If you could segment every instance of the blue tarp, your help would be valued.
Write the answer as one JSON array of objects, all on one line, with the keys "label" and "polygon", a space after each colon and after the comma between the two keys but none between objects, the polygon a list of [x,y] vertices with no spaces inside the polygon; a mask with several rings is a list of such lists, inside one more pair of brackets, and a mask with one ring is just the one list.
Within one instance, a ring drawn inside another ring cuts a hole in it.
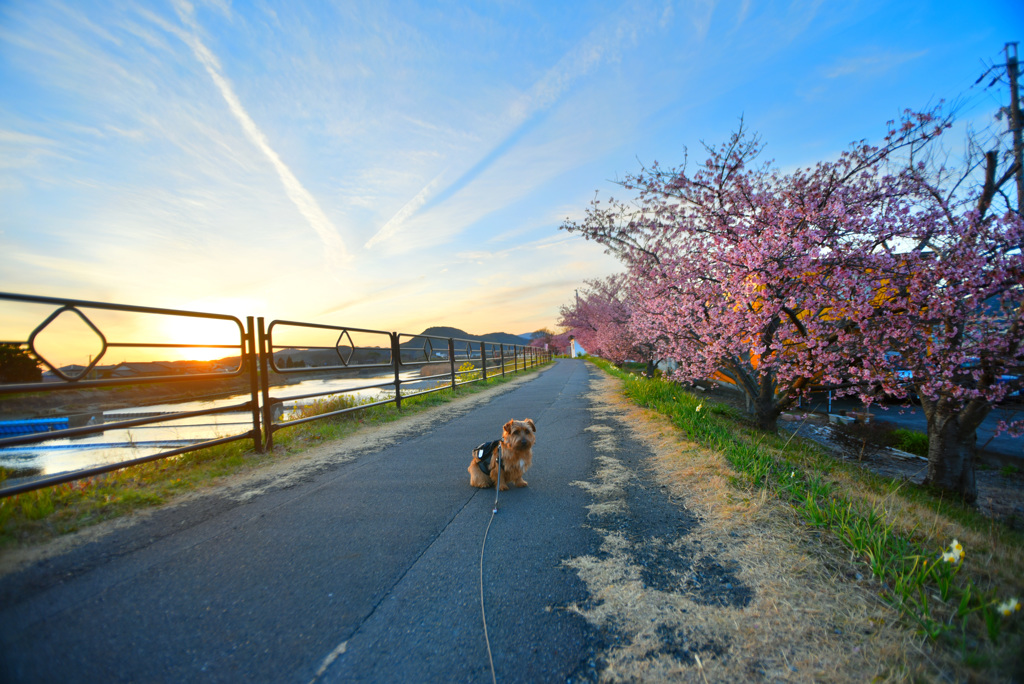
[{"label": "blue tarp", "polygon": [[46,418],[6,421],[0,421],[0,436],[7,436],[51,431],[69,428],[69,420],[66,416],[61,418]]}]

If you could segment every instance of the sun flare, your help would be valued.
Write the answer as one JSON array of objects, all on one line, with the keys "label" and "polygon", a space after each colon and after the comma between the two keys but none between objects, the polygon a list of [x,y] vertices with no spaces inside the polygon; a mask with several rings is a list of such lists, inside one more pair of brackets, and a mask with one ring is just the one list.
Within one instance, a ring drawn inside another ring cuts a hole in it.
[{"label": "sun flare", "polygon": [[244,332],[235,321],[219,319],[209,319],[184,316],[173,316],[163,322],[162,344],[183,346],[166,348],[165,360],[192,360],[207,361],[241,355],[243,350]]}]

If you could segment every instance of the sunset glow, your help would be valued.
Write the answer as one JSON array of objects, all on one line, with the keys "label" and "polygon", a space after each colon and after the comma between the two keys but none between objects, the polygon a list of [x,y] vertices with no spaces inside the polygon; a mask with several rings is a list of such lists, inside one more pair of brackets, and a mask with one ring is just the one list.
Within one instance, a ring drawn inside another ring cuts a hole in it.
[{"label": "sunset glow", "polygon": [[[244,332],[233,321],[216,320],[179,316],[165,319],[160,340],[166,340],[168,344],[190,345],[185,348],[165,350],[162,356],[168,360],[194,360],[207,361],[241,355]],[[196,348],[191,345],[208,345]]]}]

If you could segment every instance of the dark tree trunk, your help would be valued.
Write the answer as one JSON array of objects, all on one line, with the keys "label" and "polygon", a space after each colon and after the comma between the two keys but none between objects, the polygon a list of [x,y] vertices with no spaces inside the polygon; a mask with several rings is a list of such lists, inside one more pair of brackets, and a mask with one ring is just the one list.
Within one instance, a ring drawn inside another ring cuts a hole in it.
[{"label": "dark tree trunk", "polygon": [[777,426],[778,412],[771,411],[773,412],[758,412],[755,416],[757,427],[766,432],[773,433],[777,433]]},{"label": "dark tree trunk", "polygon": [[720,370],[736,383],[737,388],[743,392],[747,413],[753,416],[758,428],[771,433],[776,432],[778,416],[792,402],[782,401],[775,395],[776,385],[773,373],[769,370],[750,369],[740,360],[732,359]]},{"label": "dark tree trunk", "polygon": [[754,416],[759,429],[772,433],[777,431],[777,420],[782,410],[776,400],[774,376],[769,372],[760,372],[759,377],[759,391],[753,399],[752,406]]},{"label": "dark tree trunk", "polygon": [[969,420],[964,422],[962,412],[944,411],[942,407],[938,407],[928,415],[927,433],[928,437],[928,471],[925,483],[954,493],[962,498],[965,503],[974,503],[978,497],[975,474],[976,423],[981,421]]}]

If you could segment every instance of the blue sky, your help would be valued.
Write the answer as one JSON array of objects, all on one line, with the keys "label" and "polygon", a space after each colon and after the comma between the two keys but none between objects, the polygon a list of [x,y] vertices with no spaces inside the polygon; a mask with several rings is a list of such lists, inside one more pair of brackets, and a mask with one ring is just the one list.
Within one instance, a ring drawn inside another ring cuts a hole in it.
[{"label": "blue sky", "polygon": [[613,180],[656,160],[670,166],[729,135],[741,116],[767,142],[767,155],[783,166],[807,165],[834,155],[854,139],[878,139],[899,111],[963,97],[963,118],[985,122],[1000,101],[974,81],[1024,29],[1024,2],[701,2],[641,1],[428,3],[255,1],[68,2],[0,0],[0,290],[414,332],[431,325],[453,325],[475,334],[498,331],[521,333],[556,324],[558,308],[583,281],[619,270],[599,247],[558,230],[562,220],[579,217],[596,192],[616,194]]}]

